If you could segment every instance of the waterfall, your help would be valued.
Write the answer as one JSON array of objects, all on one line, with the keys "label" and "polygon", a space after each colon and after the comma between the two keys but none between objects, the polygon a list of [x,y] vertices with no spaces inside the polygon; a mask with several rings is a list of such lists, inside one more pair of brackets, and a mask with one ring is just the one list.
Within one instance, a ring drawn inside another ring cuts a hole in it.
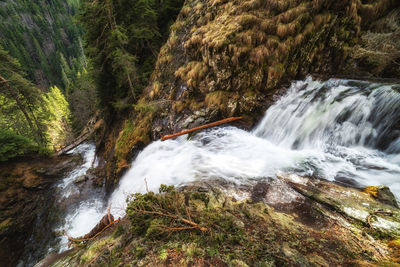
[{"label": "waterfall", "polygon": [[[357,187],[382,184],[388,185],[399,199],[400,193],[400,85],[380,84],[360,81],[333,79],[324,82],[309,79],[294,82],[283,97],[267,110],[261,122],[250,132],[233,127],[222,127],[210,129],[200,132],[188,140],[186,135],[173,140],[156,141],[147,146],[134,160],[130,169],[121,179],[119,185],[110,197],[107,205],[111,205],[113,214],[121,217],[125,214],[126,200],[129,195],[138,192],[157,191],[160,184],[180,185],[197,180],[217,178],[238,185],[255,183],[261,179],[274,178],[278,172],[290,172],[350,184]],[[93,200],[83,203],[67,216],[64,228],[71,236],[83,234],[88,226],[95,225],[106,209],[102,202]],[[68,188],[69,181],[67,177],[61,186]]]},{"label": "waterfall", "polygon": [[125,201],[131,192],[146,192],[145,178],[149,189],[155,191],[161,184],[178,185],[200,179],[221,178],[236,184],[253,183],[258,180],[273,177],[280,171],[290,172],[361,186],[384,184],[389,186],[398,198],[400,193],[400,86],[373,83],[361,81],[333,79],[323,82],[308,78],[303,81],[294,82],[285,96],[268,109],[262,121],[253,131],[249,132],[233,127],[220,127],[201,132],[189,141],[185,135],[175,140],[153,142],[140,153],[134,161],[131,168],[122,178],[119,185],[109,201],[117,214],[124,214]]}]

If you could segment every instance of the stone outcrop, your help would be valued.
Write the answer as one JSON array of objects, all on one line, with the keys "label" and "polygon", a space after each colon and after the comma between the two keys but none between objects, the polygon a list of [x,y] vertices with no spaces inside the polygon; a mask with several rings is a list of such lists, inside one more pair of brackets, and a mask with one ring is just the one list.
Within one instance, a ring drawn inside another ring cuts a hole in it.
[{"label": "stone outcrop", "polygon": [[[13,162],[0,163],[0,266],[15,266],[20,258],[27,241],[32,235],[34,227],[40,227],[39,231],[35,231],[36,234],[41,234],[40,238],[35,238],[41,242],[47,242],[45,236],[50,233],[47,226],[51,223],[49,211],[55,197],[51,188],[52,185],[67,172],[71,170],[79,164],[80,157],[65,156],[56,158],[21,159]],[[37,246],[37,244],[29,244],[32,246]]]},{"label": "stone outcrop", "polygon": [[170,36],[167,42],[161,49],[149,85],[127,119],[121,122],[117,122],[105,132],[101,154],[104,156],[104,167],[108,188],[112,188],[138,150],[153,140],[180,130],[232,116],[243,116],[244,120],[237,125],[248,129],[257,122],[264,111],[274,100],[274,95],[282,93],[292,80],[304,78],[308,74],[319,74],[323,77],[339,76],[371,78],[375,77],[398,78],[400,73],[399,62],[399,48],[397,40],[399,25],[399,2],[394,0],[375,0],[371,1],[349,0],[337,1],[331,0],[293,1],[269,0],[235,1],[217,0],[187,0],[170,32]]},{"label": "stone outcrop", "polygon": [[[395,266],[399,261],[399,237],[400,210],[396,208],[379,202],[368,194],[356,189],[348,188],[334,183],[293,174],[278,174],[277,178],[267,178],[254,185],[245,185],[239,186],[218,180],[196,182],[180,188],[161,187],[159,194],[150,193],[138,196],[128,207],[128,216],[122,223],[107,234],[66,256],[57,257],[53,266],[76,266],[84,264],[88,266],[132,264],[136,266],[266,266]],[[145,215],[140,212],[147,209],[155,212],[159,206],[161,212]],[[194,226],[188,227],[188,220]]]}]

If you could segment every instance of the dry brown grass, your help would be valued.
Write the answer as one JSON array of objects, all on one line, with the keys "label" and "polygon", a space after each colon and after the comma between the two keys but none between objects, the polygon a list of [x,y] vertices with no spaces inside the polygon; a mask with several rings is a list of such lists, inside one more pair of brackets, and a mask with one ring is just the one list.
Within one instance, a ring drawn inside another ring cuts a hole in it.
[{"label": "dry brown grass", "polygon": [[198,2],[195,7],[196,8],[194,8],[196,13],[199,13],[203,8],[203,4],[200,2]]},{"label": "dry brown grass", "polygon": [[261,45],[251,50],[250,55],[250,62],[260,66],[261,65],[265,63],[267,63],[268,58],[270,54],[270,52],[266,47]]},{"label": "dry brown grass", "polygon": [[390,0],[381,0],[368,4],[361,4],[358,8],[359,13],[362,19],[362,24],[366,24],[376,19],[380,16],[393,5],[396,1]]},{"label": "dry brown grass", "polygon": [[315,27],[316,27],[318,28],[323,22],[324,21],[322,16],[323,15],[319,14],[315,16],[313,20]]},{"label": "dry brown grass", "polygon": [[239,46],[241,47],[234,46],[233,49],[233,55],[231,60],[235,65],[239,65],[240,61],[239,60],[240,58],[245,56],[249,54],[252,49],[250,48],[252,47],[244,46]]},{"label": "dry brown grass", "polygon": [[303,35],[307,36],[308,35],[315,31],[315,26],[313,21],[310,22],[305,26],[303,31]]},{"label": "dry brown grass", "polygon": [[186,24],[185,21],[181,20],[177,20],[172,26],[171,24],[170,30],[176,32],[182,29],[185,24]]},{"label": "dry brown grass", "polygon": [[244,27],[248,27],[254,25],[254,24],[258,24],[260,23],[259,19],[255,16],[251,14],[244,14],[239,16],[238,17],[237,15],[235,19],[238,24]]},{"label": "dry brown grass", "polygon": [[212,19],[213,21],[213,14],[211,13],[207,13],[207,15],[206,13],[204,17],[207,22],[207,23],[211,21]]},{"label": "dry brown grass", "polygon": [[247,11],[258,9],[262,7],[264,1],[262,0],[249,0],[251,1],[246,1],[241,5],[242,11],[246,12]]},{"label": "dry brown grass", "polygon": [[170,36],[167,42],[167,45],[169,49],[170,49],[176,46],[177,44],[178,38],[175,31],[171,31]]},{"label": "dry brown grass", "polygon": [[268,79],[267,83],[269,87],[272,87],[276,85],[276,84],[284,74],[284,66],[281,64],[277,64],[268,68]]},{"label": "dry brown grass", "polygon": [[180,68],[175,72],[175,77],[178,77],[187,83],[188,86],[194,88],[198,86],[198,85],[204,77],[208,70],[208,66],[207,66],[202,62],[196,61],[192,61],[187,64],[187,65]]},{"label": "dry brown grass", "polygon": [[288,36],[293,35],[294,35],[296,27],[296,24],[294,23],[290,23],[292,24],[279,24],[277,25],[277,29],[276,34],[282,39]]},{"label": "dry brown grass", "polygon": [[296,37],[294,39],[294,43],[297,48],[301,43],[302,45],[302,43],[304,39],[304,35],[300,33],[301,34],[296,35]]},{"label": "dry brown grass", "polygon": [[160,82],[159,81],[155,81],[152,85],[152,89],[149,94],[150,99],[153,100],[155,96],[157,96],[159,94],[161,87],[162,87]]},{"label": "dry brown grass", "polygon": [[189,15],[192,9],[190,6],[184,5],[186,6],[183,6],[181,10],[181,14],[186,17]]},{"label": "dry brown grass", "polygon": [[265,45],[270,51],[275,49],[277,48],[280,41],[278,37],[270,35],[271,36],[268,36],[267,40]]},{"label": "dry brown grass", "polygon": [[323,5],[325,2],[325,0],[313,0],[311,3],[311,8],[315,10],[320,10]]},{"label": "dry brown grass", "polygon": [[208,22],[207,18],[203,16],[201,17],[197,20],[197,23],[196,23],[198,27],[200,27],[206,25]]},{"label": "dry brown grass", "polygon": [[230,1],[228,0],[214,0],[210,1],[212,3],[210,3],[212,7],[224,4]]},{"label": "dry brown grass", "polygon": [[267,0],[266,3],[266,7],[267,5],[270,9],[271,10],[277,13],[281,13],[285,11],[289,8],[290,2],[291,1],[283,0]]},{"label": "dry brown grass", "polygon": [[263,32],[256,29],[252,29],[242,32],[241,32],[236,35],[235,42],[243,44],[248,46],[252,46],[254,47],[265,42],[267,39],[267,35]]},{"label": "dry brown grass", "polygon": [[271,20],[262,20],[260,24],[260,29],[264,31],[267,35],[275,35],[276,33],[277,26],[276,23]]},{"label": "dry brown grass", "polygon": [[162,46],[159,53],[156,65],[156,69],[158,69],[163,65],[168,64],[173,60],[173,56],[170,51],[170,46],[169,48],[168,44],[166,44]]},{"label": "dry brown grass", "polygon": [[308,9],[308,5],[304,3],[297,6],[288,10],[285,12],[279,15],[278,16],[276,21],[279,23],[286,24],[290,23],[291,22],[297,18],[302,14],[306,13]]},{"label": "dry brown grass", "polygon": [[237,100],[240,96],[236,93],[224,91],[215,91],[207,94],[205,98],[205,106],[208,107],[218,108],[221,110],[227,111],[229,109],[227,104],[231,101]]},{"label": "dry brown grass", "polygon": [[191,38],[184,44],[185,49],[189,49],[191,47],[198,47],[202,45],[202,43],[203,37],[199,34],[193,34]]},{"label": "dry brown grass", "polygon": [[283,57],[287,55],[289,51],[290,46],[291,45],[285,42],[280,42],[278,46],[278,51],[280,56]]}]

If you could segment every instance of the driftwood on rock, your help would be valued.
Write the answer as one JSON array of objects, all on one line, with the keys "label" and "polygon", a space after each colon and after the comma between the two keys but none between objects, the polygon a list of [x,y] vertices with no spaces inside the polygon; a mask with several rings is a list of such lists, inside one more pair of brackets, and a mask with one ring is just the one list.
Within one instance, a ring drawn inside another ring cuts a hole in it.
[{"label": "driftwood on rock", "polygon": [[201,126],[186,130],[180,132],[165,136],[161,136],[161,140],[164,141],[170,139],[186,134],[190,133],[195,131],[204,129],[217,126],[223,124],[238,120],[242,119],[242,117],[232,117],[225,119],[207,124]]},{"label": "driftwood on rock", "polygon": [[89,126],[91,127],[86,127],[82,134],[75,139],[72,143],[62,148],[57,152],[57,156],[63,155],[64,154],[71,150],[89,138],[96,130],[100,128],[104,121],[101,119],[92,125]]},{"label": "driftwood on rock", "polygon": [[113,215],[109,214],[108,214],[104,216],[103,217],[100,221],[90,232],[83,236],[78,238],[79,239],[88,239],[92,238],[110,224],[114,221],[114,219]]},{"label": "driftwood on rock", "polygon": [[102,217],[102,218],[98,224],[88,233],[83,236],[75,238],[69,237],[68,235],[69,244],[68,242],[68,247],[70,247],[73,243],[78,244],[83,242],[92,240],[98,236],[113,225],[115,223],[119,222],[120,218],[116,220],[114,220],[114,216],[110,213],[109,208],[106,215]]}]

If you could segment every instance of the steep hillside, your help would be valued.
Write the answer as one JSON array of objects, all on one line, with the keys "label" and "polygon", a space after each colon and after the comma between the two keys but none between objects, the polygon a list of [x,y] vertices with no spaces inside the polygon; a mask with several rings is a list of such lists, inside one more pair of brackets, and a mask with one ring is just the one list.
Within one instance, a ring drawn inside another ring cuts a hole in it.
[{"label": "steep hillside", "polygon": [[237,115],[244,116],[243,127],[250,127],[256,122],[260,115],[273,100],[273,95],[294,79],[302,79],[306,74],[335,75],[344,75],[352,77],[399,77],[400,50],[396,39],[399,34],[398,8],[399,2],[392,0],[380,0],[372,1],[350,0],[345,1],[321,0],[308,1],[294,0],[289,1],[271,0],[234,1],[216,0],[187,0],[170,32],[170,36],[166,44],[161,48],[150,83],[125,121],[116,123],[106,130],[101,148],[104,156],[104,168],[108,186],[111,187],[124,170],[129,167],[128,163],[138,149],[163,135],[225,117]]},{"label": "steep hillside", "polygon": [[81,39],[82,31],[80,27],[74,22],[73,17],[77,12],[79,5],[79,0],[61,0],[51,1],[43,0],[37,1],[8,0],[0,2],[0,42],[7,51],[20,62],[29,79],[43,89],[47,90],[51,86],[56,85],[65,89],[69,83],[82,68],[85,63],[83,52]]}]

